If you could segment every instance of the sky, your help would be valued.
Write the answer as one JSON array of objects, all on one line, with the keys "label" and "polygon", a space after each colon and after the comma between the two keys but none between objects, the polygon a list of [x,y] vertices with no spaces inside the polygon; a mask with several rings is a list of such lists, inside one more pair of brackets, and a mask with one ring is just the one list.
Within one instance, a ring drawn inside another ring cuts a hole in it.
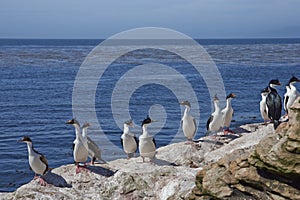
[{"label": "sky", "polygon": [[194,38],[291,38],[300,37],[300,0],[0,0],[0,38],[10,38],[81,39],[104,39],[118,33],[132,28],[149,27],[160,27],[173,29]]}]

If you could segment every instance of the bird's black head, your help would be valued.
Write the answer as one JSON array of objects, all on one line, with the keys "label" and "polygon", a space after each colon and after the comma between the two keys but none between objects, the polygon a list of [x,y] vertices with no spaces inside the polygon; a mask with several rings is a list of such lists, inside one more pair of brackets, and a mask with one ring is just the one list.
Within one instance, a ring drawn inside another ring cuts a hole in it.
[{"label": "bird's black head", "polygon": [[213,101],[219,101],[219,97],[218,99],[217,95],[216,93],[213,99]]},{"label": "bird's black head", "polygon": [[236,94],[232,93],[228,94],[230,95],[227,95],[226,99],[232,98],[236,98]]},{"label": "bird's black head", "polygon": [[149,123],[153,122],[153,121],[148,115],[147,118],[143,120],[142,125],[142,126],[146,124],[151,124]]},{"label": "bird's black head", "polygon": [[187,106],[191,108],[191,105],[189,101],[185,100],[186,101],[181,101],[180,104],[181,105]]},{"label": "bird's black head", "polygon": [[73,119],[67,121],[66,124],[76,124],[77,123],[78,125],[78,121],[77,120],[73,118]]},{"label": "bird's black head", "polygon": [[262,90],[261,89],[261,93],[269,93],[270,92],[270,88],[268,86],[266,87]]},{"label": "bird's black head", "polygon": [[292,77],[289,81],[289,83],[291,83],[300,82],[300,81],[297,77],[293,76]]},{"label": "bird's black head", "polygon": [[18,141],[23,142],[31,142],[32,144],[32,141],[29,136],[24,136],[23,138]]},{"label": "bird's black head", "polygon": [[270,86],[271,84],[274,85],[281,85],[280,81],[277,79],[272,79],[269,83]]}]

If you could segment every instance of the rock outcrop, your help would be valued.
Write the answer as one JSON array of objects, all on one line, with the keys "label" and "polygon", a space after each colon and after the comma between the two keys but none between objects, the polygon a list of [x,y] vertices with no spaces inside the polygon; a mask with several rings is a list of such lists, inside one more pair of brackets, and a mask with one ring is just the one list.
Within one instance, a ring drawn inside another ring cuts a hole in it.
[{"label": "rock outcrop", "polygon": [[299,184],[300,164],[300,102],[299,98],[292,108],[289,122],[281,124],[275,133],[272,125],[252,124],[239,127],[234,135],[210,136],[201,139],[189,145],[184,142],[169,145],[159,148],[154,163],[147,162],[143,163],[141,158],[123,159],[114,160],[105,164],[98,164],[88,167],[90,171],[76,174],[74,165],[67,165],[54,169],[45,176],[47,186],[40,186],[37,179],[22,186],[12,193],[0,193],[0,199],[300,199],[300,189]]},{"label": "rock outcrop", "polygon": [[84,172],[76,174],[74,165],[67,165],[54,169],[46,175],[45,179],[48,183],[47,187],[40,186],[36,179],[23,186],[12,193],[2,193],[0,198],[9,199],[188,199],[193,195],[192,191],[195,186],[196,173],[206,165],[220,159],[226,155],[231,155],[234,150],[242,150],[246,148],[250,148],[261,140],[262,137],[272,130],[272,125],[264,126],[255,124],[243,126],[237,130],[238,134],[234,135],[210,137],[206,137],[192,144],[187,144],[184,142],[173,144],[159,148],[154,163],[142,163],[142,158],[120,159],[103,164],[98,164],[89,167],[90,172]]},{"label": "rock outcrop", "polygon": [[206,166],[196,174],[196,186],[190,198],[193,199],[278,199],[289,199],[293,200],[300,199],[300,96],[295,102],[291,108],[289,116],[289,122],[283,123],[277,128],[276,132],[271,131],[257,144],[249,148],[237,149],[230,154],[223,157],[219,160]]}]

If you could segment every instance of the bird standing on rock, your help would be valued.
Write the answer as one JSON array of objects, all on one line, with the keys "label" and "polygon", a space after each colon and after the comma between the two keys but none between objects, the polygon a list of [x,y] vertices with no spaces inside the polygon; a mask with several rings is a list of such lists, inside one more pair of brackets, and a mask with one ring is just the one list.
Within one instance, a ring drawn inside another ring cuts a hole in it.
[{"label": "bird standing on rock", "polygon": [[266,106],[266,101],[267,95],[271,92],[269,88],[270,87],[268,87],[264,88],[261,92],[261,98],[262,98],[260,102],[260,111],[261,115],[264,120],[264,124],[267,124],[268,121],[270,121],[270,117],[269,119]]},{"label": "bird standing on rock", "polygon": [[[76,173],[78,173],[82,171],[83,170],[87,170],[85,161],[86,162],[88,158],[88,147],[87,140],[83,139],[81,131],[79,122],[75,119],[73,119],[68,121],[67,120],[66,124],[70,124],[74,126],[75,128],[76,139],[74,140],[73,145],[73,155],[76,167]],[[80,163],[84,163],[84,166],[80,166]]]},{"label": "bird standing on rock", "polygon": [[191,108],[190,102],[188,101],[183,101],[179,104],[185,106],[185,110],[181,121],[181,126],[184,134],[188,141],[191,142],[195,136],[197,129],[196,121],[195,120],[193,116],[189,113]]},{"label": "bird standing on rock", "polygon": [[[29,136],[25,136],[18,142],[23,142],[27,143],[28,153],[28,158],[30,167],[35,173],[34,179],[39,178],[39,183],[43,186],[47,185],[46,184],[45,180],[43,178],[44,174],[45,175],[49,168],[48,167],[48,162],[44,155],[36,151],[33,147],[32,141]],[[42,175],[39,177],[36,175],[38,174]]]},{"label": "bird standing on rock", "polygon": [[124,122],[124,126],[123,133],[121,136],[121,144],[124,150],[128,157],[128,159],[134,156],[135,153],[137,149],[137,146],[138,142],[136,136],[135,137],[134,133],[130,132],[130,127],[132,127],[134,126],[132,120],[131,120]]},{"label": "bird standing on rock", "polygon": [[234,98],[236,98],[236,95],[234,93],[230,93],[226,98],[226,107],[221,111],[222,117],[222,125],[224,133],[225,134],[229,133],[233,133],[229,128],[230,126],[234,111],[231,105],[231,100]]},{"label": "bird standing on rock", "polygon": [[293,76],[289,81],[289,84],[290,90],[286,97],[286,101],[283,103],[285,103],[284,106],[286,110],[287,115],[289,110],[289,109],[292,105],[296,99],[299,95],[299,94],[296,87],[294,85],[295,83],[300,82],[300,81],[297,77]]},{"label": "bird standing on rock", "polygon": [[279,120],[281,116],[282,106],[281,98],[277,92],[276,87],[276,86],[281,85],[281,84],[278,79],[274,79],[269,82],[269,86],[270,92],[267,96],[266,101],[268,117],[270,118],[274,125],[274,129],[276,129],[277,128],[279,124]]},{"label": "bird standing on rock", "polygon": [[216,94],[214,98],[213,97],[214,105],[214,111],[208,119],[206,125],[207,131],[206,135],[208,135],[212,133],[212,132],[216,132],[221,130],[222,128],[222,114],[219,105],[219,100]]},{"label": "bird standing on rock", "polygon": [[85,123],[82,127],[82,133],[83,141],[86,142],[87,142],[88,148],[88,156],[91,159],[90,164],[94,165],[94,163],[96,160],[100,161],[104,163],[107,163],[102,159],[101,155],[101,151],[99,147],[91,138],[87,136],[87,130],[90,126],[90,124],[89,123]]},{"label": "bird standing on rock", "polygon": [[139,138],[139,149],[140,155],[142,158],[144,163],[146,157],[150,158],[150,161],[153,161],[154,158],[156,153],[156,144],[155,140],[153,136],[149,135],[147,128],[150,124],[150,123],[154,122],[148,115],[147,117],[142,123],[142,134]]}]

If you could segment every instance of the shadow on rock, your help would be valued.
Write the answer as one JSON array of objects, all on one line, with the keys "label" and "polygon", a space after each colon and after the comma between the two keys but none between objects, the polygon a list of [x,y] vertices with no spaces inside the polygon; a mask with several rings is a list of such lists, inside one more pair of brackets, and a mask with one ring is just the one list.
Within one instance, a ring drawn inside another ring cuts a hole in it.
[{"label": "shadow on rock", "polygon": [[198,143],[200,143],[198,142],[213,144],[218,145],[222,145],[225,143],[216,140],[214,139],[208,140],[210,139],[200,139],[196,141],[193,142]]},{"label": "shadow on rock", "polygon": [[61,176],[52,172],[53,171],[49,171],[45,176],[44,174],[44,180],[49,184],[53,185],[57,187],[66,187],[70,188],[73,186],[69,184],[68,184],[65,179]]},{"label": "shadow on rock", "polygon": [[179,166],[174,163],[172,163],[168,161],[156,158],[153,160],[153,164],[154,163],[159,166]]},{"label": "shadow on rock", "polygon": [[113,171],[109,169],[101,167],[102,166],[89,166],[88,169],[89,167],[90,171],[96,174],[103,175],[101,176],[109,177],[113,176],[116,172],[117,171]]},{"label": "shadow on rock", "polygon": [[[235,134],[248,133],[252,132],[250,131],[240,127],[237,128],[235,128],[234,131]],[[257,125],[253,126],[249,126],[251,125],[248,126],[252,129],[251,130],[253,129],[253,131],[257,130],[258,126]]]}]

